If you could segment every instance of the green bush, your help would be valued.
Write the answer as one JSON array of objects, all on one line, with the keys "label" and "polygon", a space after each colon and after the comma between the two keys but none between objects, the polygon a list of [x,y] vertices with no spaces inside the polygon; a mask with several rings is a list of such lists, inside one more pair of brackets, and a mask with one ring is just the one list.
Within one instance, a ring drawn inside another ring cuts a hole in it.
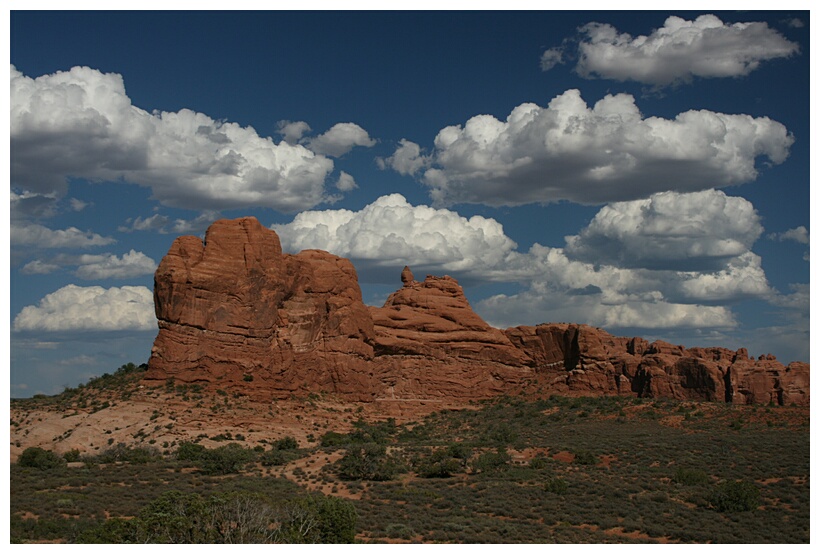
[{"label": "green bush", "polygon": [[143,464],[159,460],[161,456],[160,452],[154,447],[130,447],[123,443],[118,444],[97,455],[95,460],[99,463],[128,462],[135,464]]},{"label": "green bush", "polygon": [[586,450],[579,450],[574,453],[574,463],[582,465],[595,465],[598,461],[598,457]]},{"label": "green bush", "polygon": [[760,500],[760,490],[752,483],[741,481],[726,481],[717,486],[708,499],[713,508],[720,512],[740,512],[754,510],[759,506]]},{"label": "green bush", "polygon": [[203,459],[207,450],[203,445],[187,441],[179,444],[179,445],[176,451],[176,459],[184,461],[199,461]]},{"label": "green bush", "polygon": [[345,480],[364,480],[383,481],[392,479],[399,471],[401,467],[397,460],[386,454],[386,448],[382,445],[371,443],[360,445],[351,445],[344,457],[337,462],[338,477]]},{"label": "green bush", "polygon": [[[358,515],[354,506],[351,502],[336,497],[313,494],[296,499],[285,506],[284,513],[291,518],[283,520],[279,529],[280,539],[284,542],[312,542],[330,544],[353,543],[355,539],[356,527]],[[308,534],[300,533],[300,528],[304,529],[306,516],[313,519],[315,523]]]},{"label": "green bush", "polygon": [[66,461],[64,458],[51,451],[38,447],[30,447],[25,449],[18,459],[17,464],[23,467],[31,467],[43,470],[46,470],[65,465]]},{"label": "green bush", "polygon": [[277,450],[294,450],[298,448],[298,443],[296,439],[290,436],[288,436],[276,441],[272,446]]},{"label": "green bush", "polygon": [[[464,466],[461,460],[452,456],[449,448],[445,450],[436,450],[431,455],[418,459],[414,464],[415,470],[420,477],[427,478],[447,478],[456,473],[463,471]],[[458,452],[463,455],[466,453]]]},{"label": "green bush", "polygon": [[546,491],[554,494],[561,495],[565,494],[568,489],[568,485],[565,479],[558,477],[554,477],[547,481],[544,487]]},{"label": "green bush", "polygon": [[475,473],[493,471],[503,467],[512,459],[503,446],[494,451],[482,452],[471,464],[471,468]]},{"label": "green bush", "polygon": [[68,451],[63,454],[63,458],[68,462],[76,462],[80,461],[80,453],[78,449],[73,449]]},{"label": "green bush", "polygon": [[709,477],[707,473],[702,470],[679,467],[676,470],[672,480],[676,483],[689,486],[700,485],[709,483]]},{"label": "green bush", "polygon": [[256,459],[256,453],[252,450],[235,443],[230,444],[206,451],[203,455],[200,467],[204,473],[221,475],[233,473],[237,473],[249,463]]}]

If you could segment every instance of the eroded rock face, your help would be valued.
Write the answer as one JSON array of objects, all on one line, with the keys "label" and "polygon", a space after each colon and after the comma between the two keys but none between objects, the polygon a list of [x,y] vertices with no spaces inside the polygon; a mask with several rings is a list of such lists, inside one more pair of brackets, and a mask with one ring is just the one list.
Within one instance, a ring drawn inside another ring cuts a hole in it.
[{"label": "eroded rock face", "polygon": [[514,346],[503,332],[490,326],[474,312],[457,282],[449,276],[441,277],[427,276],[423,282],[414,281],[408,267],[402,273],[403,287],[391,295],[381,308],[369,308],[374,322],[376,362],[390,398],[432,398],[477,399],[489,397],[518,389],[533,373],[529,356]]},{"label": "eroded rock face", "polygon": [[530,356],[539,379],[556,392],[590,394],[624,394],[650,397],[747,403],[809,404],[809,365],[801,362],[794,362],[786,367],[769,354],[756,360],[750,359],[745,348],[734,352],[724,348],[687,348],[662,341],[650,343],[638,337],[630,339],[613,336],[603,330],[584,325],[566,324],[544,324],[534,327],[517,327],[505,330],[511,341]]},{"label": "eroded rock face", "polygon": [[522,392],[545,394],[626,395],[750,403],[809,404],[809,365],[795,361],[786,368],[771,356],[750,359],[745,349],[686,348],[660,341],[615,337],[597,328],[572,324],[546,324],[499,330],[491,327],[473,311],[456,280],[446,276],[416,281],[408,266],[401,273],[402,286],[379,308],[364,306],[355,269],[348,260],[312,249],[295,255],[283,254],[277,234],[252,218],[216,221],[207,231],[205,241],[189,236],[176,239],[155,274],[155,304],[159,327],[145,379],[152,383],[172,379],[180,383],[197,383],[267,399],[327,391],[348,400],[460,402]]},{"label": "eroded rock face", "polygon": [[340,393],[352,399],[372,400],[376,384],[368,363],[373,357],[373,322],[362,300],[355,269],[349,261],[320,251],[306,251],[294,256],[283,254],[278,237],[273,231],[265,228],[254,218],[216,221],[208,230],[204,243],[195,237],[180,237],[173,244],[155,273],[155,307],[160,330],[153,347],[146,379],[210,384],[224,388],[241,387],[242,391],[255,396],[286,397],[293,393],[308,390]]}]

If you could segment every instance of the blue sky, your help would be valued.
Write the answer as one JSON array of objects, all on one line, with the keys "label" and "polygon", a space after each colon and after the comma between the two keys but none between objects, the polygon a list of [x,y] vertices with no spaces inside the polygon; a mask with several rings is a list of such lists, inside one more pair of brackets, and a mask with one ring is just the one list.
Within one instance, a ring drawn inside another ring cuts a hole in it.
[{"label": "blue sky", "polygon": [[12,12],[10,16],[11,107],[10,395],[51,394],[129,362],[146,362],[156,330],[151,293],[154,270],[176,235],[200,235],[215,218],[253,215],[279,233],[286,251],[320,248],[351,259],[358,269],[365,302],[378,306],[399,285],[401,268],[408,263],[416,275],[448,274],[458,278],[475,310],[496,327],[566,320],[600,326],[615,334],[660,339],[689,346],[747,347],[753,356],[771,352],[784,362],[809,359],[809,74],[809,12],[546,12]]}]

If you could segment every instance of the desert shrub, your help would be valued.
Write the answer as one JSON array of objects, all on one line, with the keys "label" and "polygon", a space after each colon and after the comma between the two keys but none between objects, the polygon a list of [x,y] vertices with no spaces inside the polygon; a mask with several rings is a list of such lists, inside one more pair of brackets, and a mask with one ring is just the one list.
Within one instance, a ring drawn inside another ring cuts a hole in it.
[{"label": "desert shrub", "polygon": [[154,447],[130,447],[123,443],[119,443],[96,456],[96,462],[101,463],[126,462],[137,464],[143,464],[159,460],[161,457],[160,452]]},{"label": "desert shrub", "polygon": [[530,469],[537,470],[544,469],[549,467],[550,463],[548,459],[542,455],[538,455],[530,460],[528,466]]},{"label": "desert shrub", "polygon": [[752,483],[743,481],[725,481],[716,487],[714,491],[709,495],[708,500],[715,510],[722,512],[740,512],[753,510],[757,508],[760,502],[760,491],[757,486]]},{"label": "desert shrub", "polygon": [[559,495],[563,495],[568,489],[568,485],[565,479],[558,477],[554,477],[545,482],[544,489],[548,492]]},{"label": "desert shrub", "polygon": [[37,447],[30,447],[25,449],[18,459],[17,464],[23,467],[29,467],[46,470],[65,465],[66,460],[52,451]]},{"label": "desert shrub", "polygon": [[224,474],[237,473],[245,466],[256,458],[256,453],[252,450],[235,443],[230,444],[206,451],[201,459],[200,466],[203,472],[210,474]]},{"label": "desert shrub", "polygon": [[709,481],[709,477],[706,472],[702,470],[680,467],[678,467],[672,479],[676,483],[689,486],[707,484]]},{"label": "desert shrub", "polygon": [[288,436],[274,442],[273,447],[277,450],[294,450],[298,448],[298,443],[296,439],[290,436]]},{"label": "desert shrub", "polygon": [[590,452],[586,450],[579,450],[574,453],[574,462],[581,465],[593,465],[597,463],[598,459],[595,455]]},{"label": "desert shrub", "polygon": [[354,443],[364,443],[387,444],[390,440],[399,430],[393,417],[386,420],[373,423],[368,423],[361,419],[354,423],[355,430],[348,434],[349,442]]},{"label": "desert shrub", "polygon": [[416,460],[414,464],[414,469],[420,477],[427,478],[447,478],[458,472],[463,471],[464,466],[461,460],[451,456],[449,449],[441,449],[435,451],[429,455]]},{"label": "desert shrub", "polygon": [[73,449],[68,451],[63,454],[63,458],[68,462],[75,462],[80,461],[80,453],[78,449]]},{"label": "desert shrub", "polygon": [[176,451],[176,459],[184,461],[199,461],[203,459],[207,450],[205,446],[195,443],[187,441],[180,443]]},{"label": "desert shrub", "polygon": [[[313,494],[298,498],[284,506],[282,521],[279,528],[279,541],[284,542],[313,542],[329,544],[353,543],[355,539],[356,526],[358,515],[354,506],[351,502],[336,497]],[[312,520],[313,525],[304,525]],[[310,530],[305,533],[306,528]]]},{"label": "desert shrub", "polygon": [[283,450],[275,448],[258,454],[258,461],[264,466],[273,466],[284,465],[302,456],[295,450]]},{"label": "desert shrub", "polygon": [[77,543],[86,544],[134,544],[142,542],[143,537],[138,520],[134,519],[110,518],[91,528],[80,533],[76,540]]},{"label": "desert shrub", "polygon": [[349,442],[348,435],[340,433],[334,431],[330,431],[321,436],[320,441],[320,445],[323,447],[332,447],[343,446]]},{"label": "desert shrub", "polygon": [[503,446],[494,451],[489,451],[481,453],[476,459],[472,461],[471,466],[472,470],[477,473],[482,472],[494,471],[505,466],[512,459]]},{"label": "desert shrub", "polygon": [[337,462],[337,471],[340,478],[346,480],[365,480],[382,481],[392,479],[401,469],[400,463],[394,458],[386,453],[386,448],[382,445],[371,443],[362,445],[354,445],[350,447],[344,457]]}]

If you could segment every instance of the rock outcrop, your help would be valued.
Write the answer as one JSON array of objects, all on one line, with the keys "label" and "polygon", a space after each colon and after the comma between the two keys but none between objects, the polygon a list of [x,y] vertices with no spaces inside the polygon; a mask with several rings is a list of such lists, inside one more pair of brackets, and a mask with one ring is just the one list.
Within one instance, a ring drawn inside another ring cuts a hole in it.
[{"label": "rock outcrop", "polygon": [[485,398],[519,389],[534,375],[529,356],[514,346],[503,332],[490,326],[473,311],[461,288],[453,278],[428,276],[423,282],[416,281],[406,267],[402,274],[403,287],[389,296],[383,307],[369,309],[374,322],[376,363],[383,382],[386,386],[385,395],[392,399],[449,398],[457,400]]},{"label": "rock outcrop", "polygon": [[146,379],[211,384],[225,388],[240,387],[252,396],[284,397],[307,390],[336,392],[354,400],[372,400],[377,387],[369,363],[373,357],[374,324],[362,300],[356,272],[350,261],[320,251],[305,251],[295,256],[283,254],[277,233],[264,227],[254,218],[216,221],[208,230],[204,242],[195,237],[180,237],[173,244],[156,271],[154,295],[159,331],[153,347]]},{"label": "rock outcrop", "polygon": [[771,355],[760,356],[758,360],[750,359],[745,348],[735,351],[717,347],[688,349],[662,341],[648,342],[641,338],[615,337],[600,329],[585,325],[567,324],[544,324],[533,327],[526,325],[505,330],[511,341],[531,358],[539,381],[556,393],[575,394],[622,394],[652,397],[744,403],[809,404],[809,365],[798,361],[784,366]]},{"label": "rock outcrop", "polygon": [[156,271],[154,297],[159,327],[145,379],[150,383],[172,379],[181,383],[197,383],[266,399],[326,391],[353,401],[465,401],[521,392],[536,394],[630,395],[747,403],[809,404],[809,365],[797,361],[786,367],[767,355],[751,360],[745,349],[685,348],[660,341],[615,337],[597,328],[572,324],[546,324],[501,330],[491,327],[472,310],[460,286],[453,278],[428,276],[419,283],[408,266],[402,270],[400,287],[380,308],[364,306],[354,266],[347,260],[316,249],[284,255],[277,234],[252,218],[216,221],[208,230],[204,242],[192,236],[177,238]]}]

